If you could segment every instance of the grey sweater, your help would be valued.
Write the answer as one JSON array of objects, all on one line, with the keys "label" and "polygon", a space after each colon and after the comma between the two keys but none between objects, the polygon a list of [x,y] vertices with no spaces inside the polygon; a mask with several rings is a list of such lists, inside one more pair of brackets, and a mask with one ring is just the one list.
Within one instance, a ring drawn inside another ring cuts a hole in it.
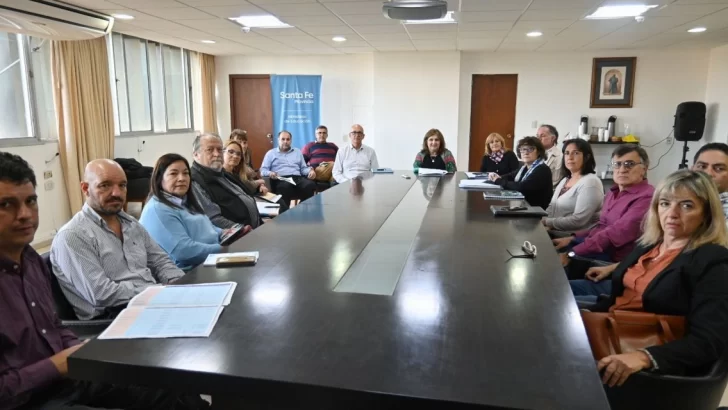
[{"label": "grey sweater", "polygon": [[560,231],[573,232],[589,228],[598,222],[604,198],[604,191],[602,181],[594,174],[588,174],[583,177],[563,195],[559,196],[560,191],[569,179],[563,178],[555,188],[551,202],[546,211],[548,215],[545,219],[547,224]]}]

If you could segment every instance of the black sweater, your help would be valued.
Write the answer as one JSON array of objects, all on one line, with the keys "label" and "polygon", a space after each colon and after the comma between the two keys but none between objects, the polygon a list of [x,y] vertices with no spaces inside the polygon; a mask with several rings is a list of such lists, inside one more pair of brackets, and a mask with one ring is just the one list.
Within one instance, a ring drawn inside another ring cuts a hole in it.
[{"label": "black sweater", "polygon": [[502,160],[497,164],[487,155],[483,156],[481,163],[480,172],[493,172],[502,176],[518,170],[521,166],[515,153],[511,151],[505,151]]},{"label": "black sweater", "polygon": [[544,163],[537,165],[526,179],[522,178],[520,182],[516,182],[515,179],[519,170],[514,171],[497,179],[494,183],[501,186],[506,190],[512,190],[521,192],[524,196],[526,201],[532,206],[538,206],[545,209],[549,206],[553,193],[553,187],[551,177],[551,169]]},{"label": "black sweater", "polygon": [[[682,338],[664,345],[651,347],[647,349],[657,363],[659,373],[696,375],[703,374],[723,355],[728,344],[728,249],[719,245],[707,244],[696,249],[682,253],[649,283],[642,297],[644,311],[657,314],[686,316],[686,335]],[[624,291],[623,278],[628,268],[634,265],[641,256],[653,248],[638,245],[631,254],[620,263],[612,275],[612,294],[608,304],[601,304],[594,310],[607,310]]]}]

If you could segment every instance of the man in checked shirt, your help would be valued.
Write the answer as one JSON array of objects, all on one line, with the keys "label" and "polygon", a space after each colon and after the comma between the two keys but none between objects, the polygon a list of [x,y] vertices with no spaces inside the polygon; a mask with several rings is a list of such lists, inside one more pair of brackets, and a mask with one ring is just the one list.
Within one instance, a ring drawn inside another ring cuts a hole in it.
[{"label": "man in checked shirt", "polygon": [[196,395],[179,395],[152,389],[128,386],[114,386],[106,384],[72,380],[68,378],[67,358],[84,345],[71,331],[61,326],[56,314],[50,283],[50,272],[40,255],[30,246],[39,224],[35,174],[26,162],[18,156],[0,151],[0,409],[63,410],[67,409],[86,410],[101,408],[122,409],[128,408],[158,410],[207,409],[209,404]]}]

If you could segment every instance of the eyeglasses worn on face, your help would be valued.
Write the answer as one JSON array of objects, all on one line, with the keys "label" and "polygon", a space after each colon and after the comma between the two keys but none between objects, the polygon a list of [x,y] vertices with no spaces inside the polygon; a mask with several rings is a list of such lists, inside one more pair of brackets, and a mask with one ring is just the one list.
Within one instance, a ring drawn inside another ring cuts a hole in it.
[{"label": "eyeglasses worn on face", "polygon": [[614,170],[620,169],[623,165],[626,170],[630,170],[637,165],[643,164],[642,162],[628,161],[614,161],[610,163],[612,164],[611,165]]},{"label": "eyeglasses worn on face", "polygon": [[357,131],[353,131],[349,133],[349,135],[354,136],[360,135],[364,135],[364,133],[362,132]]},{"label": "eyeglasses worn on face", "polygon": [[225,151],[230,155],[234,157],[239,157],[241,156],[241,152],[240,152],[233,150],[228,149],[228,150]]},{"label": "eyeglasses worn on face", "polygon": [[522,153],[531,153],[535,151],[536,149],[535,147],[529,146],[525,146],[520,148],[519,147],[519,152]]}]

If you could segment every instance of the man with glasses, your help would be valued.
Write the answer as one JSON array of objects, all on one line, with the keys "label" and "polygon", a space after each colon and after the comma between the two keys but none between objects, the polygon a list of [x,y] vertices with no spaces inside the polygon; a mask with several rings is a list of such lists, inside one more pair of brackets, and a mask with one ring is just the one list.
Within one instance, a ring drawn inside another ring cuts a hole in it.
[{"label": "man with glasses", "polygon": [[356,124],[351,127],[349,135],[351,143],[340,149],[337,153],[334,165],[333,176],[337,183],[341,183],[357,177],[369,172],[373,169],[379,168],[376,152],[370,147],[363,144],[362,142],[365,136],[362,125]]},{"label": "man with glasses", "polygon": [[219,135],[211,133],[205,133],[196,137],[193,143],[193,153],[194,161],[191,167],[192,188],[204,212],[210,219],[214,225],[224,229],[235,227],[239,224],[249,225],[254,229],[261,225],[261,220],[255,199],[247,193],[243,184],[236,178],[224,171],[223,166],[223,142]]},{"label": "man with glasses", "polygon": [[270,150],[265,155],[260,171],[262,176],[270,178],[272,190],[282,196],[283,200],[287,203],[294,199],[305,200],[313,196],[316,191],[316,184],[312,181],[316,175],[313,169],[307,165],[301,151],[291,146],[292,136],[290,132],[284,130],[278,133],[278,147]]},{"label": "man with glasses", "polygon": [[699,149],[694,158],[694,163],[693,170],[704,172],[711,176],[713,180],[716,184],[720,193],[720,198],[725,216],[728,223],[728,144],[722,143],[709,143]]},{"label": "man with glasses", "polygon": [[[589,259],[602,261],[606,264],[620,261],[632,251],[638,238],[642,233],[642,221],[647,213],[654,190],[645,177],[650,163],[645,149],[633,144],[622,144],[612,154],[613,177],[615,184],[605,198],[599,222],[594,228],[576,233],[572,236],[552,240],[556,249],[562,252],[561,256],[564,266],[570,265],[574,259]],[[569,267],[567,271],[571,279],[582,279],[590,265],[579,263]]]}]

